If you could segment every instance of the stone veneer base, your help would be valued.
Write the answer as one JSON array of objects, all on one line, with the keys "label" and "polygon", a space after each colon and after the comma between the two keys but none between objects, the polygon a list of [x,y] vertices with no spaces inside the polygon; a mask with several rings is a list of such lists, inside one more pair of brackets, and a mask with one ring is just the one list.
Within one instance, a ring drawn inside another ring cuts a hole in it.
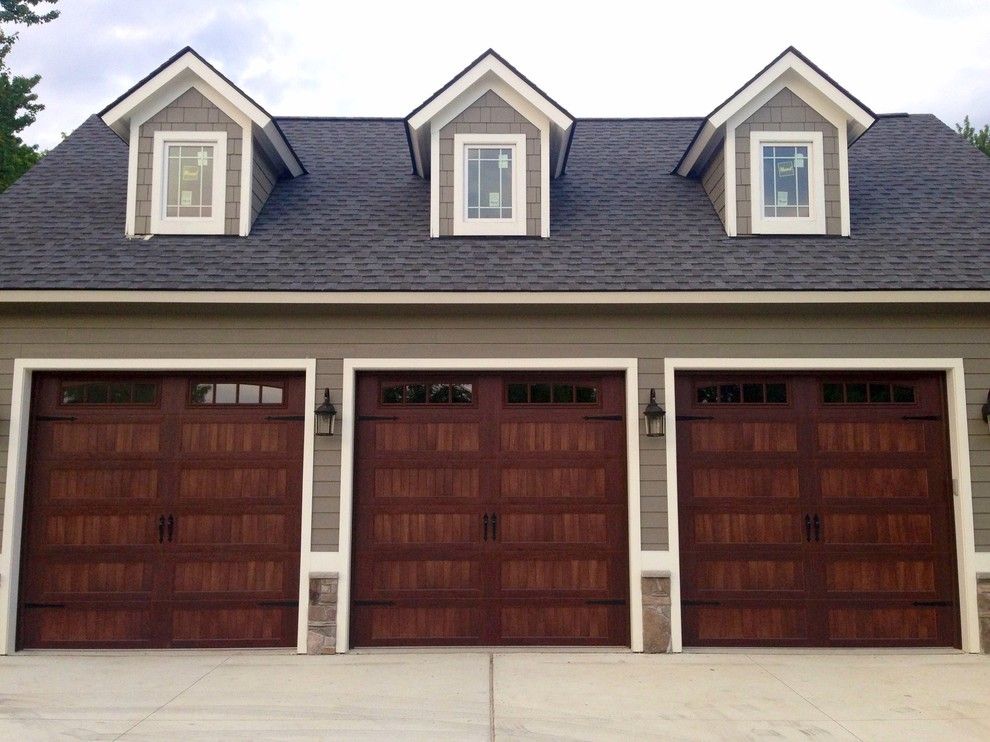
[{"label": "stone veneer base", "polygon": [[669,573],[646,573],[642,577],[644,653],[666,653],[671,651],[671,582]]},{"label": "stone veneer base", "polygon": [[310,578],[309,589],[307,648],[307,654],[336,654],[336,622],[338,577],[334,575]]}]

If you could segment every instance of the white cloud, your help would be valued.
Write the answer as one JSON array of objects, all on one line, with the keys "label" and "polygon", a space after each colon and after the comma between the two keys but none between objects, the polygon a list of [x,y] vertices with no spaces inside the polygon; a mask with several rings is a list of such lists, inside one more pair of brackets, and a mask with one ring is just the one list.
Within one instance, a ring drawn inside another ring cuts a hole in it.
[{"label": "white cloud", "polygon": [[961,0],[933,3],[920,0],[780,4],[776,2],[666,3],[613,0],[605,4],[503,0],[494,14],[490,6],[440,0],[427,3],[239,0],[171,0],[167,3],[137,3],[132,0],[72,0],[55,23],[25,30],[9,62],[18,73],[44,75],[38,92],[47,107],[26,137],[48,147],[180,48],[189,43],[275,114],[402,116],[491,45],[576,116],[704,115],[787,45],[794,44],[875,111],[933,112],[951,124],[967,113],[980,123],[990,119],[990,3]]}]

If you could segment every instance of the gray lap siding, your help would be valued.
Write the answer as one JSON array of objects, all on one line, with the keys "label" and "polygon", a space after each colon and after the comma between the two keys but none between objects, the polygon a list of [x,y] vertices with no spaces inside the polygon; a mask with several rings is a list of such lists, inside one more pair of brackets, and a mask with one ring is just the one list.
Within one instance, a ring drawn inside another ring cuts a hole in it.
[{"label": "gray lap siding", "polygon": [[[964,358],[977,549],[990,551],[990,435],[979,414],[990,384],[990,312],[979,306],[861,307],[611,307],[607,309],[566,307],[403,308],[255,307],[169,305],[168,309],[132,304],[124,310],[87,305],[38,305],[27,308],[8,306],[0,309],[0,482],[5,482],[14,358],[317,358],[317,389],[330,388],[332,400],[341,401],[343,358],[434,358],[629,357],[638,358],[640,411],[653,387],[664,405],[664,359],[668,357],[717,357],[750,358],[811,357]],[[316,550],[335,551],[339,542],[340,437],[315,438],[313,544]],[[639,437],[643,549],[664,549],[668,546],[665,440]]]}]

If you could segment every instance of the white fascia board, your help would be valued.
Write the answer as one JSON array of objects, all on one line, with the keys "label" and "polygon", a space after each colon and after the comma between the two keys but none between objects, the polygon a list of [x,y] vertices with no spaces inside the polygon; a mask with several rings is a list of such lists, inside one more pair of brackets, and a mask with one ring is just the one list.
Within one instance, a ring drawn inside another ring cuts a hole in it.
[{"label": "white fascia board", "polygon": [[[846,119],[854,124],[850,131],[850,143],[874,123],[874,117],[827,79],[792,52],[788,52],[712,114],[708,119],[678,170],[678,174],[685,176],[690,172],[714,132],[728,123],[783,76],[788,75],[788,80],[794,85],[799,77],[822,98],[841,111]],[[805,100],[808,104],[817,108],[820,102]],[[802,98],[810,95],[807,88]],[[834,117],[821,112],[830,120]]]},{"label": "white fascia board", "polygon": [[321,305],[708,305],[740,304],[744,305],[861,304],[933,304],[990,303],[990,290],[874,291],[725,291],[531,292],[415,292],[405,291],[383,292],[226,291],[96,290],[46,290],[17,289],[0,291],[0,304],[30,303],[159,304],[238,304],[253,305],[276,304]]},{"label": "white fascia board", "polygon": [[492,55],[488,55],[464,74],[426,106],[409,119],[408,124],[415,131],[428,123],[483,76],[490,72],[497,76],[538,109],[552,121],[563,129],[568,129],[574,121],[570,117],[500,61]]},{"label": "white fascia board", "polygon": [[271,117],[192,53],[187,52],[138,88],[104,114],[101,120],[126,140],[130,135],[129,120],[136,112],[145,110],[149,99],[156,98],[164,91],[170,91],[170,86],[197,79],[218,93],[244,117],[248,118],[262,130],[294,176],[302,174],[303,170],[301,164],[292,154],[283,138],[279,133]]}]

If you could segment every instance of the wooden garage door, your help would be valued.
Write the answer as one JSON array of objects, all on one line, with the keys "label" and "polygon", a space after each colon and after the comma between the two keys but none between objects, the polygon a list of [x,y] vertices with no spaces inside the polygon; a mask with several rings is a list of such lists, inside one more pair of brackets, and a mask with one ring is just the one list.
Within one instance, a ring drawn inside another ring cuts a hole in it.
[{"label": "wooden garage door", "polygon": [[39,375],[33,389],[28,478],[19,597],[19,644],[20,648],[295,646],[297,627],[304,387],[302,378],[279,375],[224,375],[204,373],[193,376],[131,375]]},{"label": "wooden garage door", "polygon": [[351,637],[355,645],[627,645],[629,618],[624,394],[621,376],[576,374],[390,374],[361,376],[358,385],[357,452],[355,491]]},{"label": "wooden garage door", "polygon": [[943,378],[935,374],[775,374],[686,374],[677,376],[678,483],[684,639],[685,645],[870,646],[959,646],[954,534]]}]

